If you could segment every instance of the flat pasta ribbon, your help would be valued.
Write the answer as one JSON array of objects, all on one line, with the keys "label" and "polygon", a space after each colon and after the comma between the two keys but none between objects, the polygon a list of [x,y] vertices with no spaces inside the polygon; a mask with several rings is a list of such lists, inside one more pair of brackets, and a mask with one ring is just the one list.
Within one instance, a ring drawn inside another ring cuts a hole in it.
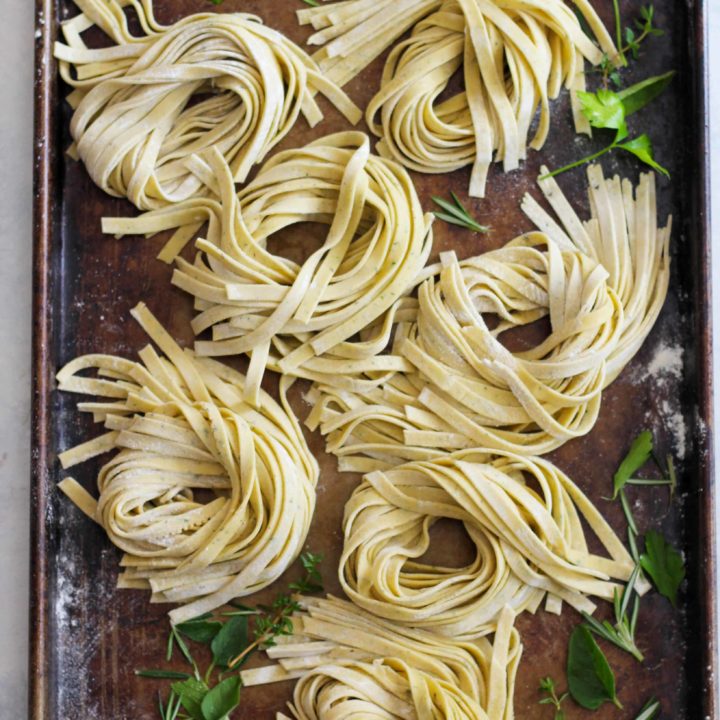
[{"label": "flat pasta ribbon", "polygon": [[[591,596],[612,600],[620,585],[613,580],[628,581],[635,563],[615,533],[582,491],[555,466],[541,459],[479,449],[464,451],[430,461],[409,463],[384,472],[378,470],[365,476],[346,505],[344,520],[344,546],[340,564],[340,582],[350,600],[367,611],[398,624],[427,629],[450,637],[472,639],[494,631],[506,606],[518,614],[525,610],[534,612],[546,597],[546,609],[559,614],[563,601],[578,610],[592,613],[595,609]],[[441,518],[461,522],[474,549],[474,559],[464,567],[447,567],[418,560],[431,546],[430,528]],[[581,517],[598,538],[609,557],[593,554],[588,549]]]},{"label": "flat pasta ribbon", "polygon": [[[354,124],[362,115],[344,93],[323,75],[309,56],[283,35],[263,25],[257,17],[240,13],[198,13],[165,27],[154,21],[152,0],[76,0],[83,13],[62,24],[66,43],[56,43],[55,52],[63,79],[76,90],[68,97],[74,111],[70,129],[75,142],[73,153],[82,160],[95,183],[111,195],[127,198],[141,210],[160,207],[210,192],[193,165],[193,156],[214,147],[226,158],[236,182],[244,181],[253,165],[257,163],[291,130],[301,112],[313,127],[323,116],[313,96],[320,91]],[[102,49],[89,49],[80,35],[96,25],[116,44]],[[135,10],[145,34],[137,38],[130,33],[123,8],[129,4]]]},{"label": "flat pasta ribbon", "polygon": [[[543,232],[525,234],[498,250],[458,262],[453,254],[443,255],[441,265],[424,270],[429,277],[419,285],[417,301],[404,300],[403,321],[397,324],[390,357],[400,357],[413,365],[413,372],[399,372],[376,386],[354,391],[328,380],[315,385],[309,397],[315,406],[307,421],[310,428],[319,427],[328,440],[328,450],[341,457],[341,469],[363,471],[387,468],[404,461],[437,457],[446,451],[481,446],[533,455],[544,454],[590,431],[598,418],[603,392],[636,353],[659,315],[667,293],[670,271],[669,246],[671,218],[663,229],[657,226],[654,176],[644,174],[635,193],[629,180],[605,180],[599,167],[589,168],[591,220],[581,222],[553,179],[540,181],[540,187],[561,221],[563,228],[528,194],[522,208]],[[548,324],[546,337],[528,348],[511,350],[503,341],[503,332],[528,326],[541,319]]]},{"label": "flat pasta ribbon", "polygon": [[[287,379],[280,380],[281,406],[264,393],[261,410],[249,407],[242,399],[245,377],[218,362],[199,358],[176,344],[142,303],[131,313],[166,357],[149,345],[139,352],[142,363],[105,355],[86,355],[71,362],[58,373],[59,390],[99,396],[108,400],[78,404],[81,411],[92,412],[96,422],[102,422],[110,432],[59,455],[64,469],[111,450],[120,450],[99,472],[97,500],[72,478],[65,479],[59,487],[87,514],[104,528],[112,542],[124,552],[119,588],[151,588],[153,602],[188,603],[169,614],[175,624],[220,607],[233,598],[250,594],[274,582],[295,559],[303,547],[315,507],[315,489],[319,470],[286,399]],[[79,375],[83,370],[98,370],[98,379]]]},{"label": "flat pasta ribbon", "polygon": [[305,611],[293,617],[294,633],[266,651],[268,656],[280,664],[241,672],[244,687],[298,678],[290,710],[295,720],[348,720],[359,717],[392,720],[428,720],[441,717],[456,720],[507,720],[513,717],[513,697],[516,674],[522,652],[522,646],[517,631],[513,628],[514,614],[509,608],[503,608],[492,642],[486,636],[473,642],[463,642],[420,630],[405,628],[372,615],[346,601],[330,597],[326,599],[301,598]]},{"label": "flat pasta ribbon", "polygon": [[[208,153],[205,169],[220,199],[195,199],[132,219],[105,219],[104,231],[118,234],[155,232],[181,226],[180,244],[171,239],[171,252],[161,254],[169,260],[190,236],[183,229],[208,220],[207,238],[195,242],[199,253],[192,264],[178,257],[172,283],[194,296],[198,314],[191,324],[197,335],[212,328],[212,340],[199,340],[194,348],[199,356],[250,355],[246,398],[256,403],[265,367],[296,377],[313,380],[362,373],[376,374],[375,380],[350,386],[355,389],[379,383],[382,378],[411,367],[406,361],[382,357],[379,351],[387,344],[394,320],[401,317],[401,300],[413,286],[430,253],[432,216],[424,214],[408,173],[393,162],[371,154],[368,136],[355,131],[324,137],[302,148],[280,152],[264,164],[257,177],[236,195],[229,169],[218,153]],[[316,223],[329,226],[321,246],[300,265],[267,250],[267,241],[274,233],[301,223]]]},{"label": "flat pasta ribbon", "polygon": [[[329,78],[343,85],[412,26],[412,35],[395,46],[386,60],[380,89],[365,111],[369,128],[381,138],[377,151],[419,172],[444,174],[472,164],[469,195],[484,197],[488,170],[493,161],[502,161],[505,171],[515,170],[526,157],[527,147],[542,149],[550,127],[550,100],[556,98],[563,86],[570,89],[576,131],[590,134],[590,124],[582,113],[575,91],[585,89],[584,61],[597,65],[606,57],[619,61],[614,43],[589,1],[574,2],[601,47],[588,38],[572,8],[562,0],[350,0],[297,12],[301,22],[313,24],[317,31],[308,42],[325,46],[314,56]],[[462,74],[463,88],[448,97],[447,91],[458,72]],[[528,140],[538,107],[541,112],[533,138]]]}]

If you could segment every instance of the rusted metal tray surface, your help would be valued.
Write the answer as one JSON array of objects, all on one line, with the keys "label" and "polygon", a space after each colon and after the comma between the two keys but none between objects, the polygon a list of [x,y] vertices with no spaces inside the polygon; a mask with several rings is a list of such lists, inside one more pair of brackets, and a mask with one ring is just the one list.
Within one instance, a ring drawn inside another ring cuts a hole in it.
[{"label": "rusted metal tray surface", "polygon": [[[166,606],[149,605],[146,592],[115,590],[119,554],[101,531],[68,502],[54,486],[63,477],[56,454],[99,431],[75,411],[76,398],[56,392],[53,377],[60,365],[85,352],[106,352],[132,356],[147,340],[128,312],[142,299],[181,343],[190,344],[191,300],[170,284],[171,268],[154,259],[164,238],[117,240],[100,235],[100,216],[134,214],[129,204],[106,196],[94,186],[82,166],[65,156],[70,114],[50,51],[61,19],[76,12],[70,0],[37,0],[36,65],[36,191],[34,286],[34,398],[32,502],[33,545],[31,615],[31,717],[35,720],[156,718],[154,683],[134,677],[134,669],[160,663],[167,631]],[[704,10],[701,2],[656,1],[657,22],[668,34],[649,43],[640,63],[627,73],[629,81],[675,68],[679,74],[667,92],[642,117],[642,129],[653,137],[660,161],[672,171],[672,183],[659,178],[659,209],[674,216],[672,286],[660,320],[639,354],[606,393],[599,422],[591,435],[568,444],[551,457],[585,489],[621,534],[625,527],[619,506],[605,501],[611,478],[632,437],[643,428],[653,428],[662,448],[675,454],[680,470],[680,498],[670,509],[661,489],[634,493],[635,510],[643,528],[659,525],[687,553],[688,573],[680,612],[655,593],[642,602],[639,641],[648,658],[642,666],[613,647],[606,652],[617,674],[624,712],[608,706],[593,715],[596,719],[633,717],[651,694],[663,700],[662,718],[715,718],[715,564],[712,521],[715,498],[712,452],[709,255],[707,200]],[[537,193],[534,181],[542,162],[558,167],[588,151],[589,141],[575,139],[566,93],[555,104],[549,142],[542,153],[533,152],[521,170],[507,175],[493,167],[486,200],[469,202],[473,210],[494,229],[490,236],[476,236],[437,222],[435,253],[453,247],[462,258],[496,247],[530,227],[518,208],[523,192]],[[549,708],[537,705],[539,677],[547,674],[562,677],[569,632],[579,619],[571,610],[558,617],[543,612],[517,620],[525,647],[515,701],[518,718],[549,718]],[[340,549],[342,508],[359,477],[337,472],[335,460],[325,454],[320,436],[306,434],[321,466],[317,509],[307,546],[325,554],[326,589],[339,593],[335,576]],[[301,44],[309,33],[295,22],[300,0],[225,0],[222,9],[254,12]],[[238,718],[272,718],[291,695],[292,684],[246,690]],[[444,176],[413,176],[427,210],[432,194],[447,196],[451,188],[466,198],[467,170]],[[346,122],[324,102],[325,120],[311,132],[302,120],[281,147],[289,147],[347,127]],[[378,87],[382,61],[377,62],[346,88],[359,105],[364,106]],[[166,22],[211,7],[204,0],[156,0],[159,18]],[[584,172],[575,170],[559,179],[575,206],[586,209]],[[606,174],[617,171],[636,180],[639,170],[632,160],[613,156],[603,163]],[[433,551],[446,562],[459,562],[455,543],[439,532]],[[74,476],[91,488],[100,462],[75,469]],[[611,0],[595,0],[608,26],[613,13]],[[302,420],[308,412],[296,385],[293,404]],[[640,2],[623,2],[624,17],[636,16]],[[585,716],[578,710],[571,710],[569,718]]]}]

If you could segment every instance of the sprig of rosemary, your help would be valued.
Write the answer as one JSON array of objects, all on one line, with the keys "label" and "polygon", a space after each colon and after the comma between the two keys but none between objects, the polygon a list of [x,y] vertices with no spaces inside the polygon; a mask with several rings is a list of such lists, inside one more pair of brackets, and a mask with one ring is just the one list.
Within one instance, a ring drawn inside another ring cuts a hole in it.
[{"label": "sprig of rosemary", "polygon": [[[613,603],[615,618],[615,625],[606,620],[601,622],[586,612],[582,612],[585,623],[590,631],[635,657],[639,662],[643,662],[644,658],[635,641],[635,635],[639,611],[639,596],[634,589],[640,573],[640,565],[636,564],[635,568],[621,594],[615,589]],[[627,613],[632,599],[632,611]]]},{"label": "sprig of rosemary", "polygon": [[434,215],[439,219],[451,224],[463,227],[477,233],[486,233],[490,231],[490,227],[482,225],[473,218],[454,192],[451,192],[453,203],[433,195],[432,199],[443,211],[434,211]]},{"label": "sprig of rosemary", "polygon": [[654,698],[651,698],[642,709],[640,713],[634,720],[653,720],[657,715],[661,706],[660,702]]}]

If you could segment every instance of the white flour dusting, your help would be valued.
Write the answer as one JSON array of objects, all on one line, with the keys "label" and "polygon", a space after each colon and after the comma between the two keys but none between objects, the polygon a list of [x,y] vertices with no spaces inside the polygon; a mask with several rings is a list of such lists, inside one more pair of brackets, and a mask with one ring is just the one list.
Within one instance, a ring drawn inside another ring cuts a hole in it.
[{"label": "white flour dusting", "polygon": [[651,378],[661,383],[673,380],[681,380],[683,376],[684,356],[684,348],[679,345],[671,345],[666,342],[662,342],[658,347],[655,352],[647,367],[643,369],[641,380]]},{"label": "white flour dusting", "polygon": [[684,416],[681,412],[677,410],[673,411],[673,404],[667,400],[663,400],[661,406],[661,411],[663,415],[663,421],[667,428],[673,445],[676,459],[681,460],[685,459],[686,455],[687,435],[687,428]]}]

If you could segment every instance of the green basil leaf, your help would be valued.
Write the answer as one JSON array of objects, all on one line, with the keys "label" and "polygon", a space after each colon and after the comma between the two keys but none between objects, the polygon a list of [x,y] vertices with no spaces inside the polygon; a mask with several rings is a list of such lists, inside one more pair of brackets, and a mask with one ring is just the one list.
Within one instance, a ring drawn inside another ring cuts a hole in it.
[{"label": "green basil leaf", "polygon": [[650,139],[645,133],[632,140],[617,146],[633,154],[646,164],[665,176],[669,178],[670,176],[668,171],[654,160],[652,144]]},{"label": "green basil leaf", "polygon": [[612,499],[615,500],[620,492],[625,486],[627,482],[641,467],[647,463],[651,456],[653,449],[653,437],[651,431],[642,431],[633,441],[629,451],[616,472],[613,479],[614,490]]},{"label": "green basil leaf", "polygon": [[204,644],[209,644],[219,632],[222,627],[222,623],[215,621],[191,621],[175,626],[178,631],[193,641]]},{"label": "green basil leaf", "polygon": [[640,562],[643,569],[650,576],[659,592],[675,606],[677,602],[677,594],[680,586],[685,576],[684,562],[681,554],[670,545],[660,533],[650,530],[645,537],[646,552],[640,555]]},{"label": "green basil leaf", "polygon": [[241,686],[240,677],[236,675],[225,679],[208,692],[203,699],[201,706],[203,720],[224,720],[232,710],[238,706],[240,701],[240,690]]},{"label": "green basil leaf", "polygon": [[605,656],[594,639],[588,628],[583,625],[578,625],[570,637],[567,671],[569,692],[575,701],[584,708],[594,711],[606,702],[612,702],[621,708],[616,694],[615,683],[615,678]]},{"label": "green basil leaf", "polygon": [[611,129],[620,130],[625,127],[625,108],[618,94],[607,89],[601,89],[594,93],[578,91],[577,95],[581,103],[583,112],[593,127],[604,129]]},{"label": "green basil leaf", "polygon": [[650,103],[663,92],[670,82],[675,74],[675,71],[671,71],[662,75],[650,77],[619,92],[618,96],[624,106],[625,112],[625,117],[630,116]]},{"label": "green basil leaf", "polygon": [[245,615],[237,615],[231,617],[213,639],[211,645],[214,660],[216,665],[220,667],[227,667],[230,661],[246,649],[249,643],[248,617]]},{"label": "green basil leaf", "polygon": [[191,678],[181,683],[173,683],[171,688],[180,698],[181,703],[183,707],[194,720],[205,720],[202,711],[202,702],[208,691],[207,686],[201,681],[195,678]]}]

